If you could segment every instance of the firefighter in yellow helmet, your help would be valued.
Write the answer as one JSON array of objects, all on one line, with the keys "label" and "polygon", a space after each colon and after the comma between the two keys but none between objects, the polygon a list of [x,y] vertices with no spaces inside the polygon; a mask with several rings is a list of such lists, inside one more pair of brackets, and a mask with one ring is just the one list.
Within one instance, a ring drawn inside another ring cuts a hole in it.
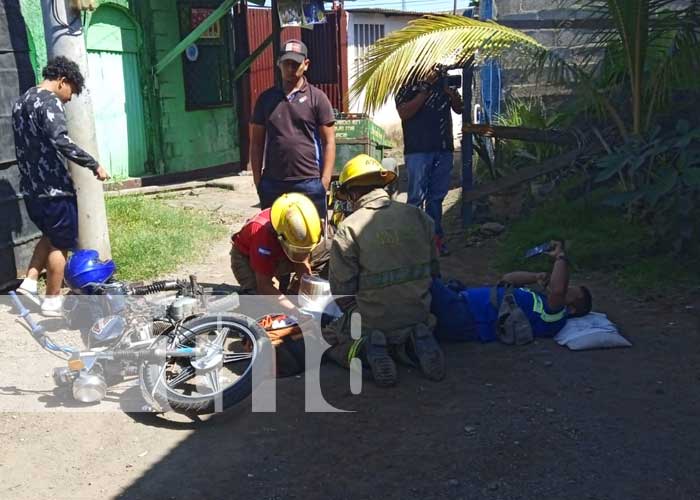
[{"label": "firefighter in yellow helmet", "polygon": [[313,202],[301,193],[288,193],[279,197],[270,208],[262,211],[248,221],[232,238],[231,263],[232,271],[242,289],[246,292],[264,295],[278,295],[280,304],[287,310],[294,310],[295,306],[274,284],[273,279],[288,275],[294,272],[299,275],[310,274],[309,256],[321,240],[321,220]]},{"label": "firefighter in yellow helmet", "polygon": [[[328,353],[333,360],[347,367],[358,356],[379,386],[395,385],[397,378],[395,360],[416,366],[431,380],[442,380],[445,375],[444,356],[433,336],[435,319],[430,313],[430,290],[432,278],[439,275],[439,264],[433,239],[434,229],[432,220],[418,208],[392,200],[384,188],[395,179],[395,174],[384,169],[380,163],[367,155],[360,155],[347,162],[340,176],[337,196],[352,202],[353,212],[340,223],[331,245],[329,278],[332,294],[347,297],[337,301],[344,312],[343,316],[324,329],[324,337],[332,346]],[[350,316],[359,312],[361,321],[360,339],[353,339]]]}]

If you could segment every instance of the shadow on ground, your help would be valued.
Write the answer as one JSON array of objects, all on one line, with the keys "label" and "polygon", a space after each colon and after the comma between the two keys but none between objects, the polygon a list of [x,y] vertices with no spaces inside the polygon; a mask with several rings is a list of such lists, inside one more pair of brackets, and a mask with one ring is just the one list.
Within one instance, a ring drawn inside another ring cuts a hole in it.
[{"label": "shadow on ground", "polygon": [[[331,404],[353,413],[304,413],[304,379],[292,378],[278,381],[277,413],[251,413],[249,401],[205,421],[182,424],[192,432],[164,458],[123,491],[123,498],[198,498],[315,499],[404,498],[532,499],[537,498],[598,499],[697,499],[700,495],[700,404],[697,397],[700,364],[698,320],[683,309],[640,302],[620,294],[592,276],[597,301],[635,345],[630,349],[572,352],[546,339],[521,348],[490,344],[445,344],[449,373],[444,383],[431,383],[404,367],[397,388],[379,389],[366,382],[361,396],[350,394],[347,372],[331,364],[322,366],[323,394]],[[486,279],[491,248],[468,248],[443,261],[443,271],[466,280]]]},{"label": "shadow on ground", "polygon": [[[697,396],[700,362],[698,320],[679,307],[639,302],[612,289],[604,278],[589,277],[598,305],[617,322],[635,347],[623,350],[571,352],[547,339],[519,348],[490,344],[446,344],[448,379],[434,384],[403,368],[397,388],[379,389],[366,382],[361,396],[350,394],[347,372],[333,365],[322,366],[323,393],[330,403],[350,413],[305,413],[303,379],[279,380],[277,413],[251,413],[249,401],[203,422],[188,423],[193,432],[158,463],[122,492],[125,498],[158,498],[354,499],[366,498],[437,499],[442,498],[497,499],[695,499],[700,497],[700,404]],[[471,283],[494,282],[488,262],[496,243],[488,241],[483,248],[469,248],[452,243],[453,256],[441,259],[443,274]],[[460,205],[454,202],[445,219],[456,240],[461,237]],[[457,171],[452,184],[460,184]],[[406,176],[401,175],[404,194]]]}]

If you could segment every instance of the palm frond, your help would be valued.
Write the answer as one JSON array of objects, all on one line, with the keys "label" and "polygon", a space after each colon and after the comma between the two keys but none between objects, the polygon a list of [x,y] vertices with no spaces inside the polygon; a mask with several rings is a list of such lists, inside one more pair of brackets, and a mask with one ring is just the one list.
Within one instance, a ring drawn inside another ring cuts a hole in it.
[{"label": "palm frond", "polygon": [[358,99],[364,92],[364,109],[370,113],[383,105],[392,94],[396,94],[404,84],[416,78],[424,78],[437,63],[456,67],[465,65],[478,51],[479,57],[495,57],[512,48],[541,52],[547,50],[533,38],[519,31],[503,26],[491,21],[480,21],[460,16],[446,15],[427,15],[419,19],[412,21],[405,27],[392,33],[378,41],[369,52],[367,62],[358,74],[350,91],[351,100]]},{"label": "palm frond", "polygon": [[535,75],[538,80],[545,80],[550,84],[561,85],[574,89],[574,93],[579,101],[587,102],[589,107],[599,116],[607,116],[614,124],[623,138],[629,133],[620,113],[616,108],[611,99],[612,95],[610,91],[615,82],[610,83],[610,88],[601,88],[596,72],[591,72],[588,68],[573,62],[567,57],[567,53],[562,54],[553,50],[536,53],[524,68],[525,73]]},{"label": "palm frond", "polygon": [[698,74],[700,70],[700,26],[687,20],[697,19],[700,8],[697,3],[689,9],[676,17],[676,29],[666,32],[664,37],[660,37],[650,49],[648,68],[649,66],[650,81],[644,101],[646,105],[646,127],[650,126],[653,117],[659,107],[663,107],[669,100],[673,92],[677,90],[700,90],[700,78]]},{"label": "palm frond", "polygon": [[[566,61],[555,62],[551,53],[547,55],[549,65],[547,74],[556,80],[560,80],[564,71],[574,85],[591,103],[595,109],[610,115],[623,137],[630,131],[636,136],[649,124],[656,107],[668,99],[672,90],[684,82],[692,82],[698,68],[698,22],[699,0],[689,0],[686,6],[680,9],[674,0],[581,0],[576,4],[580,15],[599,21],[600,27],[587,35],[587,42],[592,49],[575,68]],[[620,117],[627,113],[626,106],[613,105],[609,97],[612,93],[620,91],[622,83],[630,88],[627,94],[632,121],[631,128],[624,125]]]}]

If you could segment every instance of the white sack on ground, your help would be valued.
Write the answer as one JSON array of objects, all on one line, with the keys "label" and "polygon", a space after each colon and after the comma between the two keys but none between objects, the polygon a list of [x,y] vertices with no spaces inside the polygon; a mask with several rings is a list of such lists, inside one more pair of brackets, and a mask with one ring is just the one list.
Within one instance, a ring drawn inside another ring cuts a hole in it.
[{"label": "white sack on ground", "polygon": [[629,341],[620,335],[615,324],[610,321],[605,314],[592,312],[585,316],[578,318],[569,318],[564,328],[553,338],[556,342],[573,350],[583,350],[603,348],[626,347],[631,347],[632,345]]}]

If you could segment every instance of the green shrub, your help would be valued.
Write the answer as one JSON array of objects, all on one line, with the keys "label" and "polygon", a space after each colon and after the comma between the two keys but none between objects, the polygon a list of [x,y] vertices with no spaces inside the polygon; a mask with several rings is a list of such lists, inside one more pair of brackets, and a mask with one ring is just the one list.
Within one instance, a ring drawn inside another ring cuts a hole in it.
[{"label": "green shrub", "polygon": [[575,272],[596,271],[607,272],[629,290],[636,292],[643,290],[660,291],[669,288],[696,286],[700,281],[700,258],[676,259],[667,251],[658,254],[659,244],[649,226],[637,221],[630,221],[619,211],[603,205],[600,201],[607,197],[607,193],[596,192],[588,202],[584,200],[570,201],[559,198],[543,205],[521,220],[514,222],[501,242],[494,261],[499,272],[518,270],[545,270],[551,265],[545,256],[526,260],[522,256],[528,248],[552,239],[564,239],[567,243],[567,254],[571,259]]},{"label": "green shrub", "polygon": [[618,212],[579,200],[573,203],[562,201],[549,202],[538,208],[528,217],[514,223],[505,238],[497,260],[497,266],[504,271],[525,265],[541,267],[541,262],[525,262],[522,257],[527,248],[552,239],[562,239],[567,241],[567,251],[576,265],[585,268],[610,268],[623,254],[632,259],[641,256],[651,243],[647,231],[643,226],[629,223]]}]

